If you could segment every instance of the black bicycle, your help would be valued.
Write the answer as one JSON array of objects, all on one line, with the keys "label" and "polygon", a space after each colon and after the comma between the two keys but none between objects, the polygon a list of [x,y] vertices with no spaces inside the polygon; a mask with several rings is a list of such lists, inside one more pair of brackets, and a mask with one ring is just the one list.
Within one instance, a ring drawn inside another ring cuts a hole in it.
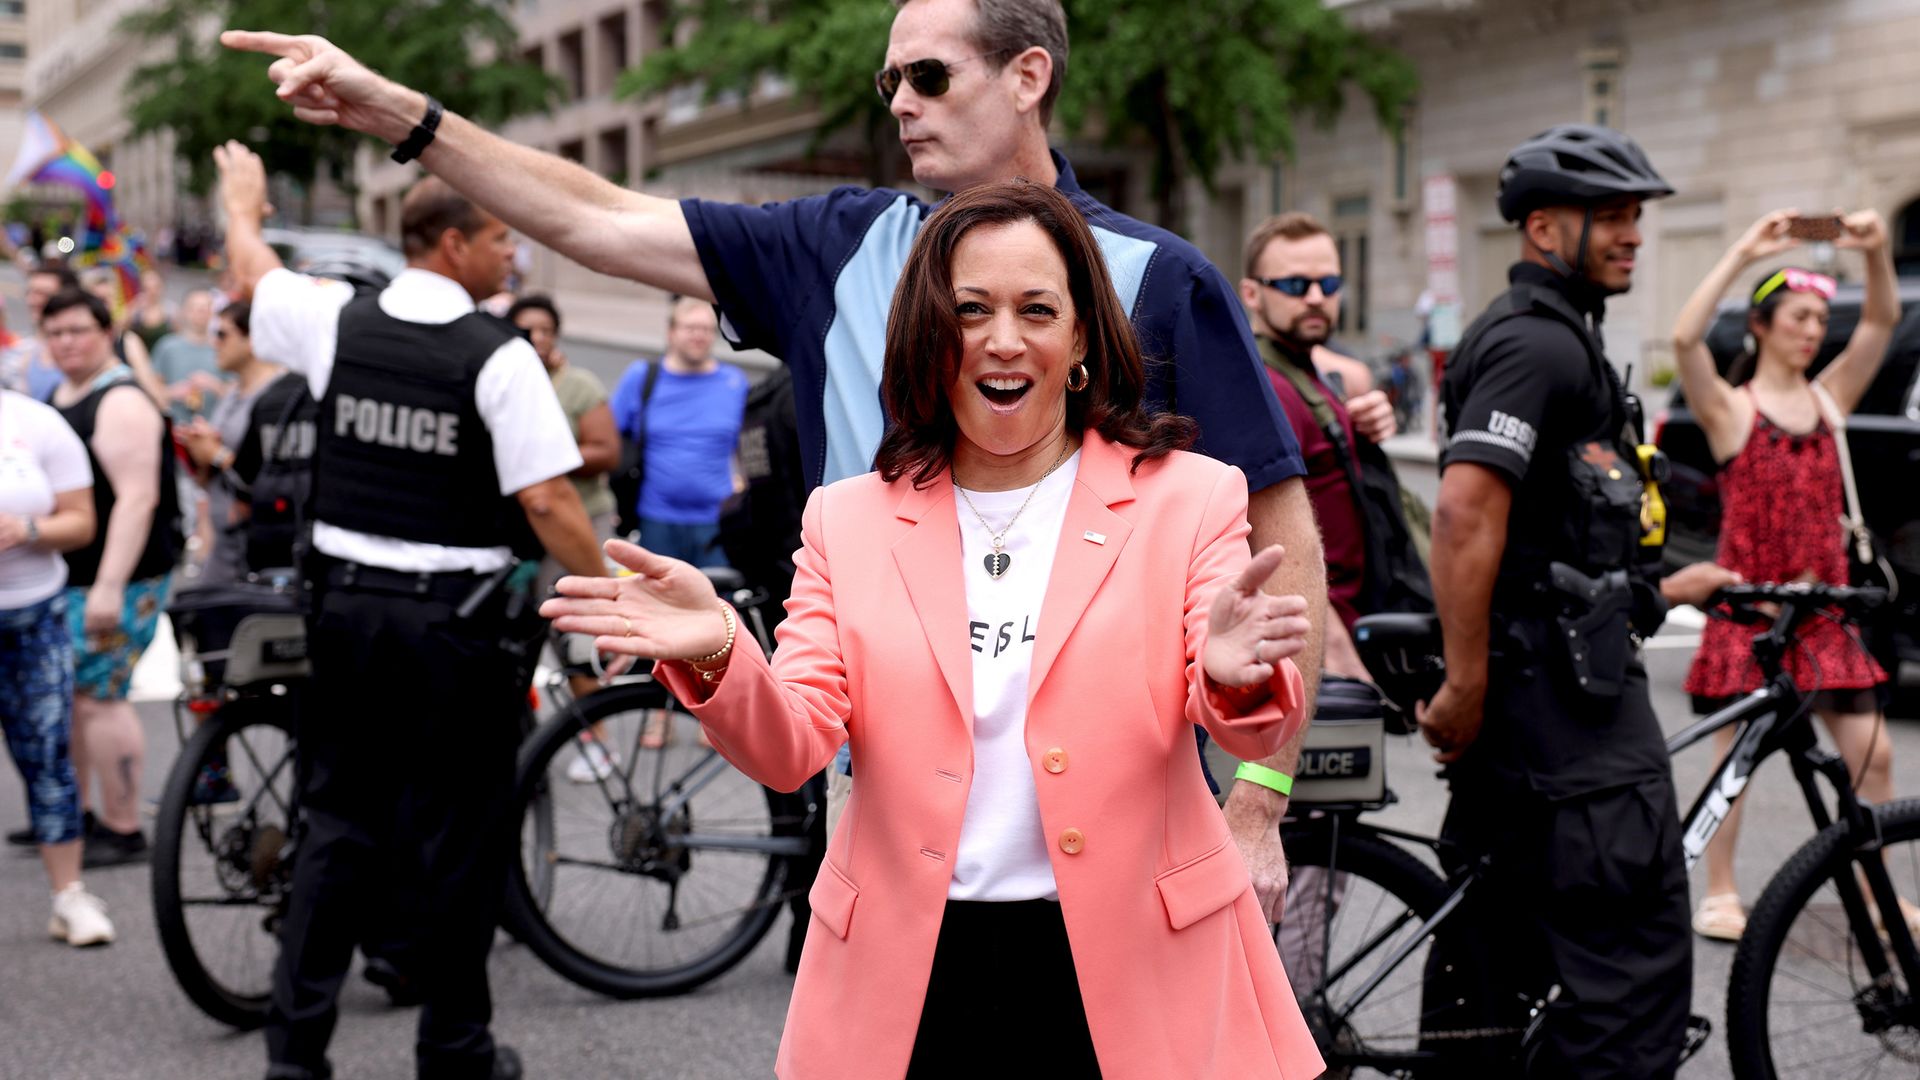
[{"label": "black bicycle", "polygon": [[[821,843],[815,826],[825,813],[824,791],[814,782],[792,794],[765,789],[732,767],[702,739],[697,721],[648,673],[638,671],[553,713],[522,747],[517,783],[524,837],[508,894],[508,919],[515,932],[551,969],[588,990],[622,999],[683,993],[725,973],[751,953],[801,886]],[[769,598],[730,569],[708,568],[706,572],[741,614],[742,628],[772,651],[762,611]]]},{"label": "black bicycle", "polygon": [[[211,1018],[244,1031],[264,1024],[302,832],[296,740],[308,677],[305,626],[291,574],[180,593],[168,610],[181,650],[183,689],[173,712],[183,746],[168,774],[155,816],[151,891],[160,942],[169,967],[188,998]],[[526,811],[537,837],[551,832],[548,808],[536,800]],[[532,702],[521,719],[523,734],[534,729]]]},{"label": "black bicycle", "polygon": [[184,689],[173,710],[183,745],[163,787],[154,828],[151,889],[159,938],[168,966],[190,1000],[210,1017],[236,1028],[251,1029],[264,1023],[282,921],[286,913],[299,834],[298,789],[293,752],[298,708],[307,677],[304,627],[291,585],[285,581],[196,590],[181,594],[168,610],[182,653]]},{"label": "black bicycle", "polygon": [[[1691,868],[1764,759],[1785,752],[1817,833],[1777,871],[1753,910],[1735,956],[1725,1020],[1731,1060],[1738,1080],[1812,1076],[1872,1076],[1884,1064],[1911,1073],[1920,1062],[1920,960],[1905,897],[1920,897],[1920,800],[1876,806],[1859,800],[1843,760],[1818,744],[1810,719],[1811,701],[1783,667],[1797,628],[1814,618],[1855,621],[1886,599],[1884,591],[1810,584],[1734,586],[1716,595],[1712,613],[1759,627],[1752,650],[1765,679],[1760,689],[1669,739],[1669,753],[1685,749],[1724,727],[1739,725],[1733,746],[1685,817],[1682,843]],[[1486,873],[1478,864],[1444,879],[1410,849],[1428,848],[1436,865],[1450,865],[1446,841],[1375,825],[1362,816],[1393,801],[1387,792],[1364,802],[1297,803],[1282,835],[1293,865],[1327,871],[1311,878],[1316,893],[1291,899],[1288,918],[1305,918],[1306,956],[1290,957],[1296,992],[1333,1078],[1377,1073],[1397,1077],[1448,1076],[1451,1045],[1470,1040],[1517,1056],[1526,1031],[1515,1028],[1446,1029],[1421,1012],[1426,951],[1434,933]],[[1412,702],[1429,699],[1443,677],[1437,619],[1398,615],[1363,618],[1355,631],[1356,645],[1390,701],[1410,714]],[[1553,987],[1514,988],[1537,1007],[1551,999]],[[1689,1054],[1705,1041],[1704,1025],[1691,1029]]]}]

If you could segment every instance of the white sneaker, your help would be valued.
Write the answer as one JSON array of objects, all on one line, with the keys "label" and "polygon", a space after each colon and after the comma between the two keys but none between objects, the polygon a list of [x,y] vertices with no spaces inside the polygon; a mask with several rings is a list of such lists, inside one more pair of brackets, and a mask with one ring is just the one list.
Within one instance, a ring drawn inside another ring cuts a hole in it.
[{"label": "white sneaker", "polygon": [[81,883],[75,882],[53,895],[49,932],[52,937],[77,947],[108,944],[114,940],[115,930],[107,916],[105,902],[84,889]]},{"label": "white sneaker", "polygon": [[618,764],[617,753],[608,751],[599,740],[581,740],[578,755],[569,765],[566,774],[569,781],[576,784],[590,784],[607,779],[613,774]]}]

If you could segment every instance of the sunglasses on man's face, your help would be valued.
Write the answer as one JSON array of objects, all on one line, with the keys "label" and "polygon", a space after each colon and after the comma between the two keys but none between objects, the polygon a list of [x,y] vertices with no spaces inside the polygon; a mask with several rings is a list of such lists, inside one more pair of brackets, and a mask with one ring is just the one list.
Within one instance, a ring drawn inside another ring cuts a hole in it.
[{"label": "sunglasses on man's face", "polygon": [[1299,298],[1305,297],[1313,285],[1318,285],[1323,296],[1330,298],[1338,294],[1343,285],[1343,277],[1339,275],[1329,275],[1317,277],[1295,275],[1265,279],[1256,279],[1262,284],[1290,297]]},{"label": "sunglasses on man's face", "polygon": [[924,97],[937,97],[946,93],[951,86],[951,70],[959,64],[1000,55],[1008,50],[1004,49],[951,62],[930,58],[913,61],[903,65],[887,67],[875,74],[876,89],[884,101],[890,105],[897,94],[903,82],[911,86],[916,93]]}]

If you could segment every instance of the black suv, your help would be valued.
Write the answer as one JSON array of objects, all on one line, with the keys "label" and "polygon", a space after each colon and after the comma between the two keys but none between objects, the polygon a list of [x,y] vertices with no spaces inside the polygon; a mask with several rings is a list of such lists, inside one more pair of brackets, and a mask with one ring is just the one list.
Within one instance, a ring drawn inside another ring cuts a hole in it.
[{"label": "black suv", "polygon": [[[1899,282],[1903,313],[1882,368],[1847,425],[1850,450],[1864,516],[1884,547],[1899,580],[1899,597],[1891,621],[1899,657],[1920,664],[1920,381],[1915,376],[1920,357],[1920,278],[1904,278]],[[1669,408],[1655,420],[1655,439],[1673,463],[1673,476],[1664,491],[1669,513],[1668,562],[1675,566],[1713,558],[1721,513],[1717,472],[1703,435],[1677,386]],[[1842,287],[1833,302],[1827,339],[1813,365],[1816,373],[1831,361],[1854,331],[1860,312],[1863,291],[1858,284]],[[1722,374],[1741,351],[1747,306],[1736,302],[1724,306],[1709,329],[1706,341]]]}]

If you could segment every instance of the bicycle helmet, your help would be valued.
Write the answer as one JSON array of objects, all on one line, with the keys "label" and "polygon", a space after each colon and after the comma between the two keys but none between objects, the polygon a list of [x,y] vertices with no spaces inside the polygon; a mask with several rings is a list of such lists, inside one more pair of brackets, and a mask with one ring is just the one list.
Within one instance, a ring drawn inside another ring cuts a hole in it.
[{"label": "bicycle helmet", "polygon": [[1498,203],[1503,219],[1517,224],[1525,220],[1528,213],[1543,206],[1588,204],[1625,195],[1647,199],[1671,196],[1675,191],[1653,168],[1643,151],[1630,137],[1608,128],[1584,124],[1563,124],[1536,135],[1512,150],[1500,173]]}]

